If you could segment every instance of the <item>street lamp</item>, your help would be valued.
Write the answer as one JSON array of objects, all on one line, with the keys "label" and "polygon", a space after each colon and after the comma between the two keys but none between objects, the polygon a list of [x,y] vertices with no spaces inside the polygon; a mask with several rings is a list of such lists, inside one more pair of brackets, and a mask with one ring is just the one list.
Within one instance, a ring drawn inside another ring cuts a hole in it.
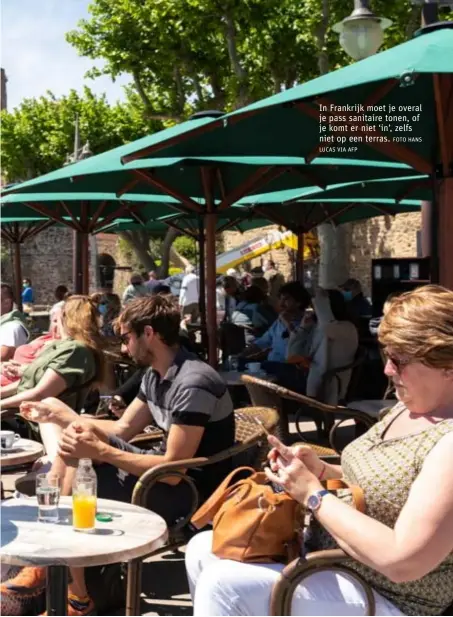
[{"label": "street lamp", "polygon": [[376,16],[370,8],[368,0],[354,0],[354,9],[350,16],[349,16],[333,26],[333,30],[340,34],[340,44],[347,54],[355,60],[360,60],[370,56],[377,52],[383,41],[383,31],[392,24],[392,20]]},{"label": "street lamp", "polygon": [[[84,278],[82,266],[82,254],[83,250],[82,245],[83,240],[81,234],[77,231],[73,229],[73,260],[72,267],[74,290],[77,293],[83,293],[83,280]],[[75,121],[74,146],[73,153],[67,154],[64,166],[73,164],[79,161],[83,160],[92,156],[88,140],[82,148],[80,145],[79,117],[80,115],[76,114]],[[95,256],[95,267],[96,277],[98,272],[97,261],[97,248],[95,239],[92,236],[93,253]],[[88,247],[85,249],[88,251]]]}]

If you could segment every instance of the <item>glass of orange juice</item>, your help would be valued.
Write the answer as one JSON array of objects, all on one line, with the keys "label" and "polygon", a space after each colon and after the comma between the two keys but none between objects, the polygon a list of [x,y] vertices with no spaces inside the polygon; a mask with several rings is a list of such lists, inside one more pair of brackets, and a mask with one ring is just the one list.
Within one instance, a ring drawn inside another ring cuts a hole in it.
[{"label": "glass of orange juice", "polygon": [[95,530],[95,521],[97,505],[96,492],[96,487],[94,482],[84,482],[73,489],[73,496],[72,500],[73,504],[73,528],[78,531],[88,532]]}]

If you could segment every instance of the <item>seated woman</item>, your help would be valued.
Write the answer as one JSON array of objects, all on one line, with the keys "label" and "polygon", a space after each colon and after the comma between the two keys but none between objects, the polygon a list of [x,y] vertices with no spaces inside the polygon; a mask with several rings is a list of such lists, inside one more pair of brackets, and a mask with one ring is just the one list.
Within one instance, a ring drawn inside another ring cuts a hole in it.
[{"label": "seated woman", "polygon": [[[39,401],[49,397],[59,398],[79,414],[82,409],[86,394],[91,386],[97,383],[103,383],[105,376],[105,362],[102,350],[105,344],[99,330],[96,306],[87,296],[73,295],[65,302],[59,318],[59,328],[61,339],[49,343],[36,359],[24,369],[20,381],[1,388],[0,410],[18,408],[21,403],[28,401]],[[40,425],[41,434],[48,456],[52,459],[56,453],[57,442],[56,425]]]},{"label": "seated woman", "polygon": [[40,336],[29,343],[19,346],[15,352],[12,360],[0,364],[0,386],[3,387],[20,379],[24,370],[43,350],[47,344],[60,338],[58,325],[61,312],[64,302],[59,302],[53,306],[50,312],[50,328],[49,332]]},{"label": "seated woman", "polygon": [[[316,530],[322,527],[330,533],[330,548],[339,547],[352,557],[347,565],[355,571],[372,587],[376,604],[376,615],[442,615],[453,601],[453,400],[453,292],[438,286],[426,286],[393,299],[386,307],[378,337],[387,357],[385,373],[394,383],[399,403],[376,425],[344,449],[340,465],[325,463],[308,447],[287,448],[271,436],[270,468],[266,475],[307,508],[310,495],[313,517],[310,551],[328,547],[316,545]],[[212,532],[205,532],[193,537],[186,550],[186,564],[194,605],[194,615],[268,615],[271,590],[284,564],[253,564],[220,560],[211,553]],[[364,615],[365,600],[362,587],[344,573],[324,571],[313,574],[296,588],[291,609],[295,615]],[[323,488],[320,479],[344,478],[347,482],[360,486],[365,493],[366,515],[332,494],[320,493]]]},{"label": "seated woman", "polygon": [[243,327],[246,331],[245,339],[247,345],[252,344],[256,335],[268,330],[277,317],[276,313],[272,307],[266,305],[266,296],[258,286],[252,285],[243,291],[237,304],[231,316],[231,323],[240,327]]},{"label": "seated woman", "polygon": [[306,314],[299,327],[291,333],[288,348],[287,363],[296,364],[306,369],[303,373],[306,380],[306,392],[308,396],[336,405],[340,399],[345,397],[351,374],[351,370],[339,374],[339,381],[335,378],[328,383],[324,383],[324,377],[327,371],[350,365],[354,360],[358,346],[358,332],[349,313],[347,303],[339,290],[325,290],[318,288],[313,299],[314,315]]}]

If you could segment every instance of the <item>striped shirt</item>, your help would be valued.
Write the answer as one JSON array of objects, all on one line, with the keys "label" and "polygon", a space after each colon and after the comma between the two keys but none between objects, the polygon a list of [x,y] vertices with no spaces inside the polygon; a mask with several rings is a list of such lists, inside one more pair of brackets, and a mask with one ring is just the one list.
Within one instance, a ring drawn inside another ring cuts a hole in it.
[{"label": "striped shirt", "polygon": [[[167,436],[173,424],[205,427],[204,432],[195,456],[211,456],[234,445],[234,417],[232,401],[226,385],[217,372],[193,354],[180,347],[173,362],[164,377],[150,367],[143,376],[138,398],[147,403],[154,421]],[[221,480],[227,465],[220,464],[206,467],[196,477],[210,485],[209,489],[214,488]],[[162,451],[165,451],[165,441],[162,445]]]}]

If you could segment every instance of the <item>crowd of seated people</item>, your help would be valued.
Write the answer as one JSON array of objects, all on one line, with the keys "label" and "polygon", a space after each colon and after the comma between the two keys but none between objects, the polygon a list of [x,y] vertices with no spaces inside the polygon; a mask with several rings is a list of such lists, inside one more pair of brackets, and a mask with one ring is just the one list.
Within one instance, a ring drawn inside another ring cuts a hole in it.
[{"label": "crowd of seated people", "polygon": [[[384,418],[363,435],[348,445],[342,454],[340,466],[324,462],[308,447],[286,447],[274,437],[270,437],[269,467],[265,470],[268,478],[311,512],[312,519],[303,552],[340,547],[350,558],[346,565],[371,587],[376,606],[374,615],[442,615],[453,602],[453,494],[451,490],[453,473],[453,292],[437,286],[428,286],[401,295],[387,304],[379,332],[379,339],[386,356],[385,374],[394,382],[398,402]],[[250,563],[220,559],[212,552],[213,531],[205,531],[192,538],[186,550],[186,568],[196,617],[212,615],[269,615],[272,590],[285,565],[280,563]],[[296,587],[292,601],[292,615],[363,615],[368,603],[361,583],[344,572],[322,568],[304,580]],[[351,494],[346,491],[341,498],[324,489],[320,479],[342,479],[363,489],[366,510],[364,514],[352,507]]]},{"label": "crowd of seated people", "polygon": [[[67,295],[52,308],[50,333],[17,347],[0,371],[10,381],[1,388],[1,409],[17,409],[27,421],[38,425],[48,456],[48,469],[62,478],[62,495],[70,495],[78,459],[94,459],[100,497],[129,502],[139,475],[162,463],[215,454],[234,445],[234,418],[232,398],[220,374],[192,352],[187,327],[192,315],[181,318],[181,309],[167,285],[155,279],[145,295],[130,298],[121,310],[118,296],[105,291],[91,296]],[[373,587],[378,615],[441,614],[453,600],[453,526],[453,502],[449,492],[453,427],[453,293],[433,285],[392,299],[386,306],[378,337],[388,359],[384,370],[395,386],[399,403],[383,420],[344,449],[340,466],[321,461],[309,448],[290,448],[270,437],[268,478],[307,508],[309,497],[324,489],[320,480],[342,478],[363,488],[367,509],[365,515],[352,509],[347,501],[330,494],[320,494],[306,551],[338,546],[351,556],[351,567]],[[351,373],[346,372],[321,393],[325,372],[352,363],[358,348],[357,314],[345,289],[317,289],[312,296],[299,282],[285,283],[277,292],[275,310],[268,296],[269,282],[262,276],[251,276],[248,287],[229,274],[223,285],[231,300],[225,320],[245,329],[250,337],[240,359],[243,364],[252,359],[261,359],[263,369],[281,385],[334,404],[344,396]],[[212,531],[199,533],[187,546],[186,567],[196,615],[268,615],[270,594],[284,564],[254,564],[221,560],[212,553]],[[302,583],[295,592],[293,607],[294,614],[363,614],[365,601],[361,587],[342,573],[322,572]],[[89,389],[105,390],[108,339],[119,341],[123,353],[132,359],[138,369],[127,382],[110,391],[112,420],[80,416]],[[188,512],[191,502],[191,487],[175,478],[156,483],[147,497],[147,507],[161,515],[170,526]],[[26,603],[46,588],[46,569],[30,565],[1,584],[2,608],[16,604],[25,612]],[[94,609],[81,568],[71,570],[68,615],[89,615]],[[204,501],[231,469],[231,460],[189,472]],[[152,422],[163,431],[164,441],[152,448],[142,448],[128,443]],[[1,314],[22,326],[21,315],[14,314],[11,290],[7,288]],[[330,533],[328,545],[316,545],[317,531],[322,527]]]}]

